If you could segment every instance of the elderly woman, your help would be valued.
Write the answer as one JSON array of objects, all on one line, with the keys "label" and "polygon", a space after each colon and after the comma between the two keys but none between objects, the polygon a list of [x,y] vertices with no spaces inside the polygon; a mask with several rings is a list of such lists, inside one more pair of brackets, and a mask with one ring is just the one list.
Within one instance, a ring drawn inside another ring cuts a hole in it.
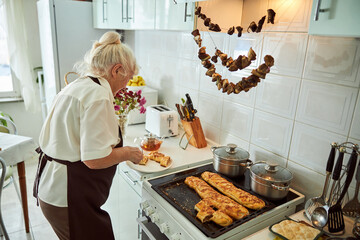
[{"label": "elderly woman", "polygon": [[115,32],[106,32],[99,41],[94,43],[91,50],[85,55],[84,61],[76,65],[77,71],[80,75],[78,79],[66,86],[55,98],[50,111],[40,133],[38,153],[40,152],[38,170],[34,186],[34,195],[38,200],[43,213],[60,239],[114,239],[110,218],[107,212],[99,208],[106,202],[118,162],[129,160],[136,164],[143,158],[142,152],[137,147],[123,146],[122,138],[114,110],[114,96],[120,89],[125,88],[129,80],[138,70],[135,58],[130,48],[121,42],[121,36]]}]

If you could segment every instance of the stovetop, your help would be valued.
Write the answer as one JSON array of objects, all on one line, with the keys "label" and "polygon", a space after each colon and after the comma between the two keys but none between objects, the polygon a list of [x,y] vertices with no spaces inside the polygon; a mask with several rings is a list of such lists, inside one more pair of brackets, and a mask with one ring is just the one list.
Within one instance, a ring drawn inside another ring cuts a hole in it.
[{"label": "stovetop", "polygon": [[246,217],[242,219],[234,221],[232,224],[226,227],[222,227],[212,222],[201,223],[196,217],[197,211],[193,208],[201,199],[194,190],[188,187],[184,182],[185,178],[189,176],[200,176],[205,171],[216,172],[214,169],[212,164],[202,166],[157,178],[149,181],[151,188],[176,209],[188,220],[193,224],[208,237],[215,238],[271,210],[295,199],[300,196],[290,190],[287,197],[278,201],[270,201],[254,192],[252,190],[251,192],[249,170],[245,172],[244,176],[235,178],[230,178],[221,174],[220,175],[231,182],[237,187],[246,191],[262,199],[266,204],[265,208],[258,210],[249,210],[250,214]]}]

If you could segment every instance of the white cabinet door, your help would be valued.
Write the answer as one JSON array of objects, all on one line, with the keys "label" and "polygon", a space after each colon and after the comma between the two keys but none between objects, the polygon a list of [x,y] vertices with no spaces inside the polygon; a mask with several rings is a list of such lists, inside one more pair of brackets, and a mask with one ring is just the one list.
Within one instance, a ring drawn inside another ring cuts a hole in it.
[{"label": "white cabinet door", "polygon": [[126,10],[128,21],[130,25],[129,28],[132,29],[140,30],[149,29],[154,29],[155,27],[155,0],[126,0],[128,4],[127,3],[127,8]]},{"label": "white cabinet door", "polygon": [[129,29],[130,25],[129,16],[129,2],[134,0],[93,0],[93,24],[94,28],[109,29]]},{"label": "white cabinet door", "polygon": [[108,212],[111,218],[112,224],[113,229],[116,240],[130,239],[135,240],[139,238],[139,234],[138,224],[136,220],[139,216],[138,212],[140,208],[141,197],[135,192],[119,173],[119,168],[114,177],[109,197],[107,201],[102,208]]},{"label": "white cabinet door", "polygon": [[309,30],[309,34],[318,35],[332,36],[355,37],[360,37],[360,29],[359,25],[360,21],[360,17],[359,13],[360,7],[360,0],[345,0],[341,1],[325,0],[314,0],[312,6],[310,22]]},{"label": "white cabinet door", "polygon": [[173,0],[156,0],[156,20],[155,29],[162,30],[171,30],[192,31],[194,24],[194,15],[195,3],[179,3],[175,4]]}]

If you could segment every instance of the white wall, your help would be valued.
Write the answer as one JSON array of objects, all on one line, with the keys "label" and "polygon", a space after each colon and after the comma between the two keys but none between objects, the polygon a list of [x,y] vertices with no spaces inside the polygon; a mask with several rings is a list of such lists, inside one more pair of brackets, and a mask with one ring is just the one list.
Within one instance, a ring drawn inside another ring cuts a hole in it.
[{"label": "white wall", "polygon": [[[202,67],[201,62],[197,57],[198,49],[191,34],[187,32],[155,31],[135,31],[135,50],[144,78],[148,85],[159,90],[159,99],[175,109],[174,103],[181,103],[180,99],[189,92],[197,109],[206,137],[222,145],[234,143],[250,152],[253,161],[272,160],[293,171],[294,175],[293,187],[309,196],[320,195],[323,186],[326,163],[330,149],[330,143],[350,141],[360,144],[360,105],[359,94],[360,74],[359,70],[360,58],[360,39],[323,37],[310,36],[306,33],[276,33],[246,34],[239,38],[222,33],[211,33],[212,38],[219,49],[235,58],[240,54],[245,55],[251,45],[257,54],[256,64],[252,64],[249,68],[232,75],[222,65],[216,65],[217,72],[235,83],[239,81],[241,77],[250,75],[250,71],[262,63],[264,55],[271,54],[275,60],[275,65],[271,69],[271,73],[254,88],[247,93],[228,95],[217,90],[216,85],[205,75],[206,69]],[[202,33],[203,45],[211,56],[215,53],[214,45],[208,33]]]},{"label": "white wall", "polygon": [[[24,104],[21,100],[20,102],[0,103],[0,110],[9,114],[13,117],[18,129],[18,133],[21,135],[33,137],[36,142],[38,138],[41,127],[42,121],[42,117],[41,112],[35,113],[26,112]],[[26,27],[30,57],[31,65],[34,68],[42,65],[41,61],[39,33],[37,17],[36,0],[22,0],[24,4],[24,15]],[[36,74],[34,71],[34,83],[36,78]]]}]

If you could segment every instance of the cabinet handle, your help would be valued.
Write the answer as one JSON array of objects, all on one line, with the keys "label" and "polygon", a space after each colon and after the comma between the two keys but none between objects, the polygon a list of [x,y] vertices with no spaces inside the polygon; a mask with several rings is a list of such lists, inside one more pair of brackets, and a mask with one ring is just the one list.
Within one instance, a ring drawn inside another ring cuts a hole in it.
[{"label": "cabinet handle", "polygon": [[192,15],[191,14],[187,14],[187,9],[188,3],[185,3],[185,11],[184,18],[184,22],[187,22],[187,17],[192,17]]},{"label": "cabinet handle", "polygon": [[136,185],[138,181],[132,178],[129,172],[127,171],[123,171],[123,172],[129,181],[130,180],[133,184],[134,185]]},{"label": "cabinet handle", "polygon": [[317,3],[315,12],[314,21],[318,21],[319,17],[321,2],[321,0],[317,0]]},{"label": "cabinet handle", "polygon": [[124,0],[122,0],[121,2],[121,6],[122,10],[121,8],[122,12],[122,21],[123,23],[125,18],[126,19],[124,16]]},{"label": "cabinet handle", "polygon": [[103,22],[104,24],[107,20],[107,12],[108,11],[106,11],[106,13],[105,15],[105,11],[106,9],[107,10],[107,5],[107,0],[103,0]]}]

